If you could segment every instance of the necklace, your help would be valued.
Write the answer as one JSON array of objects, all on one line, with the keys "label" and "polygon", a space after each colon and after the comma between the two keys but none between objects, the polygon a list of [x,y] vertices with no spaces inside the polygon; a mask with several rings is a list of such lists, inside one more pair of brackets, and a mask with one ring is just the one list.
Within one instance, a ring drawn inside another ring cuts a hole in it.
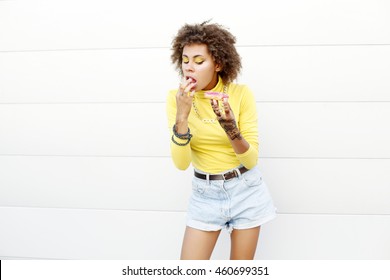
[{"label": "necklace", "polygon": [[[213,118],[214,119],[209,119],[203,118],[200,116],[199,111],[196,105],[195,100],[195,96],[192,100],[192,105],[194,109],[196,115],[203,123],[208,124],[213,124],[217,122],[217,117]],[[227,90],[228,86],[226,85],[224,85],[223,88],[223,93],[226,94],[227,94]],[[223,105],[222,102],[218,102],[219,104],[220,109],[223,109]]]}]

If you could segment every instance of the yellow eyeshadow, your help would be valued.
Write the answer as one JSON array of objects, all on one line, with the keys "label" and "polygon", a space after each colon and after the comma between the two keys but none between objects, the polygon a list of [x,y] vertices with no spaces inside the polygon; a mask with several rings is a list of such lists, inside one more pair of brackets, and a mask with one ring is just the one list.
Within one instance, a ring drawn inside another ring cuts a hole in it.
[{"label": "yellow eyeshadow", "polygon": [[182,60],[184,63],[188,63],[189,62],[189,58],[187,57],[183,57]]},{"label": "yellow eyeshadow", "polygon": [[201,63],[205,60],[202,58],[198,58],[198,57],[194,59],[195,63]]}]

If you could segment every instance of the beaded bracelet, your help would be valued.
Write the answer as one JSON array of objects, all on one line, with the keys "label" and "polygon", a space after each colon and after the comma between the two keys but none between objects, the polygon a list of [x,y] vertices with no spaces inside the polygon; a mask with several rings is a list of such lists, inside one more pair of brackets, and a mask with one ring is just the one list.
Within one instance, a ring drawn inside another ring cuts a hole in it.
[{"label": "beaded bracelet", "polygon": [[173,128],[173,133],[177,138],[182,139],[190,139],[192,136],[192,134],[190,134],[190,129],[189,127],[187,133],[183,134],[178,133],[176,130],[176,126],[174,123]]},{"label": "beaded bracelet", "polygon": [[171,139],[172,141],[172,142],[179,146],[187,146],[185,145],[189,144],[190,141],[192,136],[193,135],[189,134],[190,136],[187,138],[187,142],[183,143],[177,143],[179,142],[175,141],[174,136],[173,134]]}]

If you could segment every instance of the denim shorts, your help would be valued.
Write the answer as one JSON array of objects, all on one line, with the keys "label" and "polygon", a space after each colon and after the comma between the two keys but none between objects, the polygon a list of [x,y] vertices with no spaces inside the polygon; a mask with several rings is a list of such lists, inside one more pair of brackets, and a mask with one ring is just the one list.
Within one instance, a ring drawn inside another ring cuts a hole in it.
[{"label": "denim shorts", "polygon": [[187,226],[197,229],[207,231],[216,231],[225,228],[230,232],[234,229],[246,229],[259,226],[275,218],[276,212],[272,198],[264,181],[261,172],[257,166],[250,170],[230,180],[206,180],[193,177],[192,184],[192,193],[190,197],[187,215]]}]

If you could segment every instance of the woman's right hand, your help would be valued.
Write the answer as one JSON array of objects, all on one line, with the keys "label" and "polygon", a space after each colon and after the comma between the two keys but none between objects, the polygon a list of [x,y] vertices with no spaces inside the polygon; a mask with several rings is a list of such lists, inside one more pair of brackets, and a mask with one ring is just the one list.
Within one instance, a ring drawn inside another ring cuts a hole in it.
[{"label": "woman's right hand", "polygon": [[192,100],[195,93],[195,90],[196,82],[190,78],[186,79],[187,78],[183,77],[176,95],[177,113],[176,117],[177,121],[180,120],[187,120],[192,106]]}]

